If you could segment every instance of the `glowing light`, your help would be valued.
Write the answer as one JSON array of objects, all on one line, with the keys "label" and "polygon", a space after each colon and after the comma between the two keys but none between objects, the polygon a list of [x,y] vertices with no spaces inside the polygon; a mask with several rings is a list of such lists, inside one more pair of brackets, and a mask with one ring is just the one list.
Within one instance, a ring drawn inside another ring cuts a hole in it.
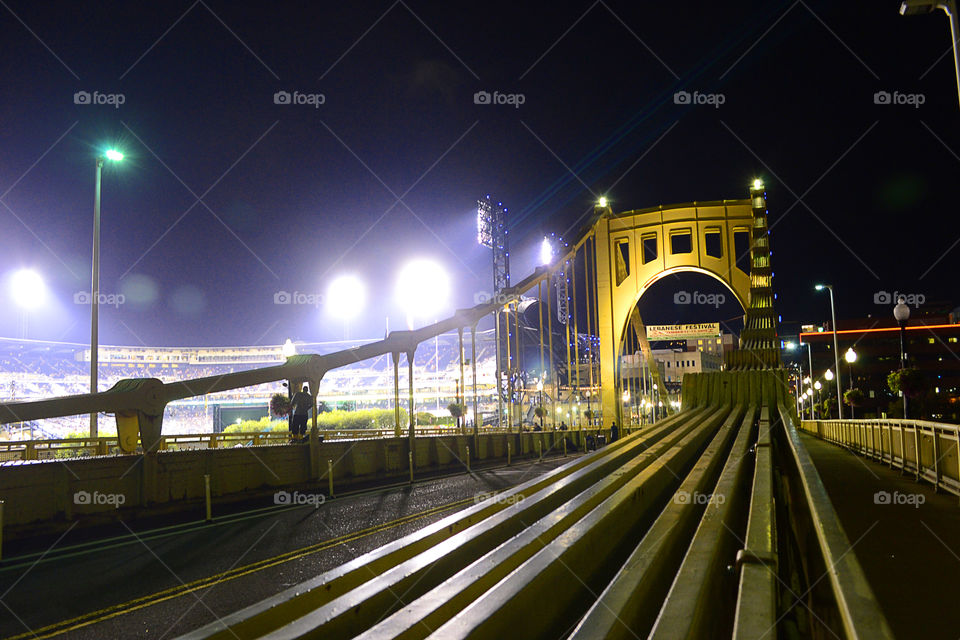
[{"label": "glowing light", "polygon": [[844,354],[844,358],[847,362],[851,364],[856,361],[858,356],[851,346]]},{"label": "glowing light", "polygon": [[598,205],[603,208],[607,207],[608,201],[606,197],[600,197],[598,201]]},{"label": "glowing light", "polygon": [[827,381],[831,381],[834,379],[834,375],[831,369],[827,369],[825,373],[824,372],[824,377]]},{"label": "glowing light", "polygon": [[764,187],[763,181],[758,178],[753,180],[753,189],[756,190],[762,190]]},{"label": "glowing light", "polygon": [[106,158],[112,161],[122,161],[124,157],[123,153],[120,152],[114,149],[110,149],[105,152]]},{"label": "glowing light", "polygon": [[553,256],[553,246],[547,237],[544,237],[541,244],[540,251],[540,265],[548,265],[552,262]]},{"label": "glowing light", "polygon": [[32,270],[24,269],[14,273],[11,279],[11,287],[13,298],[16,304],[22,308],[27,310],[36,308],[43,304],[46,298],[46,288],[43,280],[39,274]]},{"label": "glowing light", "polygon": [[440,265],[430,260],[424,259],[419,259],[406,264],[399,273],[396,292],[397,300],[407,313],[409,325],[414,317],[429,318],[434,317],[446,306],[450,287],[448,275]]},{"label": "glowing light", "polygon": [[296,355],[296,348],[291,339],[288,338],[285,342],[281,348],[282,355],[286,358]]},{"label": "glowing light", "polygon": [[366,300],[366,288],[364,284],[358,277],[351,275],[345,275],[337,278],[329,285],[327,290],[326,307],[329,313],[335,317],[347,320],[354,318],[363,310]]},{"label": "glowing light", "polygon": [[820,381],[819,380],[814,383],[814,387],[818,392],[822,387],[822,385]]}]

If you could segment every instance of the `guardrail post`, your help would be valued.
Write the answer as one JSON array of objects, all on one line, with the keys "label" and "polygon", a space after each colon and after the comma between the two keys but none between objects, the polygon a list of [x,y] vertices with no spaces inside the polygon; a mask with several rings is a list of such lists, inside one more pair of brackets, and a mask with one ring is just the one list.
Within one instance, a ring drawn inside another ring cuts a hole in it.
[{"label": "guardrail post", "polygon": [[2,559],[2,553],[3,531],[3,527],[4,505],[4,501],[0,499],[0,559]]},{"label": "guardrail post", "polygon": [[208,522],[212,520],[211,498],[210,485],[210,474],[204,474],[205,496],[206,520]]},{"label": "guardrail post", "polygon": [[470,472],[470,447],[466,445],[466,467],[468,472]]},{"label": "guardrail post", "polygon": [[217,434],[212,434],[209,439],[208,446],[209,449],[214,449],[218,448],[218,441]]},{"label": "guardrail post", "polygon": [[899,428],[900,435],[901,455],[900,476],[906,471],[905,442],[905,431],[904,427],[902,423],[900,423]]},{"label": "guardrail post", "polygon": [[567,445],[565,435],[562,439],[563,445],[563,457],[567,457]]},{"label": "guardrail post", "polygon": [[329,493],[330,497],[334,497],[334,483],[332,467],[333,467],[333,463],[331,459],[328,459],[328,481]]},{"label": "guardrail post", "polygon": [[30,441],[27,441],[25,446],[24,453],[24,460],[37,460],[37,455],[36,448],[34,442]]},{"label": "guardrail post", "polygon": [[921,463],[920,461],[921,457],[920,453],[919,432],[919,428],[914,424],[914,432],[915,454],[916,461],[915,468],[915,481],[919,482],[920,476],[920,467]]},{"label": "guardrail post", "polygon": [[411,485],[414,480],[414,466],[413,451],[410,451],[408,455],[409,461],[409,471],[410,479],[409,481]]},{"label": "guardrail post", "polygon": [[507,445],[507,465],[510,466],[511,464],[511,454],[512,446],[510,442],[508,440]]},{"label": "guardrail post", "polygon": [[538,439],[537,445],[539,462],[540,461],[541,463],[543,458],[542,451],[542,439]]},{"label": "guardrail post", "polygon": [[941,481],[941,475],[939,467],[940,450],[939,437],[936,427],[932,428],[933,448],[934,461],[935,483],[934,488],[935,492],[939,492]]},{"label": "guardrail post", "polygon": [[98,440],[98,448],[97,455],[107,455],[108,452],[107,439],[101,436]]}]

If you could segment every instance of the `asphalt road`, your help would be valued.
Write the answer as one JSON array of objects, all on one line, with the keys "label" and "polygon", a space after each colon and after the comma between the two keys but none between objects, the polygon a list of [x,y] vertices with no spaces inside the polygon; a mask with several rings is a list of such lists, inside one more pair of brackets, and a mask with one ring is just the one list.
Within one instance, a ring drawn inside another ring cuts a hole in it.
[{"label": "asphalt road", "polygon": [[118,538],[75,544],[70,535],[19,556],[5,557],[0,565],[0,638],[72,638],[81,639],[124,638],[172,638],[290,587],[473,504],[478,493],[500,490],[528,480],[571,460],[567,457],[480,471],[332,499],[318,506],[264,506],[205,523],[199,522],[143,531],[133,522],[122,523],[127,532]]}]

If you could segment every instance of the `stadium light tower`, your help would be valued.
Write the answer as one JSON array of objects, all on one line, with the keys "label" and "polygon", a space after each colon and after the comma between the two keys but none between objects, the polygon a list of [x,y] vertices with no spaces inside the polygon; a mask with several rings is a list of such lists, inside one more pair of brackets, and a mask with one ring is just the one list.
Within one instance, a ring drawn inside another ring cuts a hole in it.
[{"label": "stadium light tower", "polygon": [[[123,159],[123,154],[113,149],[107,149],[103,156],[97,156],[96,161],[95,194],[94,211],[93,244],[91,303],[91,336],[90,359],[90,393],[98,393],[98,315],[100,242],[100,213],[101,191],[101,177],[102,169],[105,159],[116,163]],[[94,438],[98,437],[97,413],[90,413],[90,422],[89,437]]]},{"label": "stadium light tower", "polygon": [[[478,243],[492,250],[493,281],[493,298],[499,298],[502,290],[510,285],[509,248],[507,209],[501,202],[492,200],[488,193],[485,198],[478,200],[477,220],[478,236]],[[496,357],[495,374],[498,392],[498,426],[502,427],[503,405],[506,392],[502,372],[510,366],[506,362],[504,342],[509,335],[509,331],[501,331],[501,313],[499,309],[494,313],[495,327]]]},{"label": "stadium light tower", "polygon": [[344,339],[347,339],[347,330],[349,321],[357,317],[364,308],[366,301],[366,288],[364,284],[358,277],[351,275],[343,275],[332,281],[327,290],[326,305],[329,314],[342,320],[344,325]]}]

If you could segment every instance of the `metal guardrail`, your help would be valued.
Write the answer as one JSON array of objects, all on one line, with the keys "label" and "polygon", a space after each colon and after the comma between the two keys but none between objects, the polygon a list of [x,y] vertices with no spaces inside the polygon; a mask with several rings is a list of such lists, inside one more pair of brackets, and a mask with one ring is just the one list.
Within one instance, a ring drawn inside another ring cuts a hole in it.
[{"label": "metal guardrail", "polygon": [[802,421],[801,429],[866,457],[872,458],[893,468],[899,468],[904,472],[914,474],[916,480],[926,480],[937,488],[960,496],[960,426],[951,424],[920,420],[875,419],[871,420],[830,420]]},{"label": "metal guardrail", "polygon": [[851,553],[851,543],[844,530],[834,509],[810,455],[801,442],[789,409],[781,407],[780,412],[783,423],[790,456],[796,466],[810,516],[810,525],[817,539],[823,558],[824,571],[829,580],[846,636],[853,639],[893,639],[893,634],[854,553]]},{"label": "metal guardrail", "polygon": [[[96,438],[80,438],[0,441],[0,464],[11,461],[50,460],[120,454],[118,437],[107,436]],[[286,444],[291,441],[289,432],[283,431],[243,432],[200,434],[161,435],[159,451],[217,449],[239,446],[256,446]],[[385,429],[336,430],[319,430],[319,434],[325,441],[367,439],[396,437],[395,428]],[[416,429],[416,436],[423,437],[460,434],[461,430],[455,427],[425,427]],[[506,428],[484,427],[480,433],[496,433],[507,432]]]}]

